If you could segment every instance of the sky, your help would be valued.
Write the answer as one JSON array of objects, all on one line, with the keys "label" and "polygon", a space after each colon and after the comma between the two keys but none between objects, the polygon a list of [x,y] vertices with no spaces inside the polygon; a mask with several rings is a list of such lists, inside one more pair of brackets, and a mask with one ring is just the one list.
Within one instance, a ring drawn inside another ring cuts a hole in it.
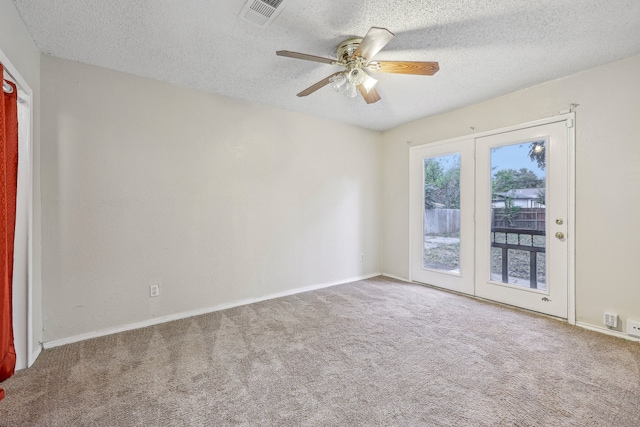
[{"label": "sky", "polygon": [[498,170],[511,169],[518,170],[522,168],[526,168],[531,170],[540,178],[545,178],[545,171],[539,168],[536,161],[532,161],[529,157],[529,147],[531,143],[527,142],[528,143],[516,144],[493,148],[491,150],[491,155],[492,177]]},{"label": "sky", "polygon": [[[491,157],[492,177],[498,171],[506,169],[513,169],[518,170],[522,168],[526,168],[534,172],[540,178],[545,178],[546,175],[544,170],[539,168],[536,161],[531,160],[528,154],[531,142],[509,145],[491,149]],[[458,167],[459,163],[459,154],[449,155],[435,157],[432,159],[437,161],[445,172],[452,167]]]},{"label": "sky", "polygon": [[459,168],[460,162],[460,154],[449,154],[451,155],[440,156],[431,158],[439,164],[442,169],[443,173],[445,173],[453,167]]}]

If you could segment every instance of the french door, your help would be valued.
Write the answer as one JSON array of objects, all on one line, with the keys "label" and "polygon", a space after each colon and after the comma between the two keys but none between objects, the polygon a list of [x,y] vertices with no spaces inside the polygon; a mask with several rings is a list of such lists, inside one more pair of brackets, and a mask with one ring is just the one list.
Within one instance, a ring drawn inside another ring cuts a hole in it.
[{"label": "french door", "polygon": [[476,139],[476,296],[493,300],[567,319],[568,305],[568,247],[567,243],[568,235],[568,158],[567,127],[564,121],[480,138]]},{"label": "french door", "polygon": [[412,148],[411,161],[411,187],[412,236],[419,237],[413,240],[414,247],[411,251],[412,279],[419,282],[430,284],[459,292],[473,294],[474,286],[474,140],[470,139],[447,144],[433,144]]},{"label": "french door", "polygon": [[411,148],[411,227],[412,239],[411,257],[412,280],[563,318],[568,318],[569,249],[568,240],[573,237],[569,235],[569,165],[567,120],[473,138]]}]

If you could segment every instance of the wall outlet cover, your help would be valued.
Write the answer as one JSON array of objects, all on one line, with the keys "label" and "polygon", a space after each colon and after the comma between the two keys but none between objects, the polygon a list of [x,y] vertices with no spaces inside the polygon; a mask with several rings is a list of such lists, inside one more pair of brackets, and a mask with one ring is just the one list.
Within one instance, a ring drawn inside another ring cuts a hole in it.
[{"label": "wall outlet cover", "polygon": [[626,333],[629,335],[640,338],[640,321],[636,321],[629,319],[627,319],[626,328]]},{"label": "wall outlet cover", "polygon": [[151,284],[149,288],[149,293],[150,297],[155,297],[159,296],[160,291],[159,287],[161,286],[158,284]]}]

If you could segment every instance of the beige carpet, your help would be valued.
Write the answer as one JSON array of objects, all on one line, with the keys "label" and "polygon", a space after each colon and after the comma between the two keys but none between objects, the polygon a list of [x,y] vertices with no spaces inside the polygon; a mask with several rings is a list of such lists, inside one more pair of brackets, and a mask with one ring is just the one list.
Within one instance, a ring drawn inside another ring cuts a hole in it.
[{"label": "beige carpet", "polygon": [[105,337],[44,351],[33,367],[2,383],[8,396],[0,404],[0,425],[6,426],[346,426],[640,426],[640,344],[587,331],[551,319],[420,286],[375,278]]}]

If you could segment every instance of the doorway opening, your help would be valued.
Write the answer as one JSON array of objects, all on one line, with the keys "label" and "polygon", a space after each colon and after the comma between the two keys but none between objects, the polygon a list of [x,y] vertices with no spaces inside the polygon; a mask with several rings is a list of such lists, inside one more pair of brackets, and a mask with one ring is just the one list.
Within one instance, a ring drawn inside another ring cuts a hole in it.
[{"label": "doorway opening", "polygon": [[34,346],[33,319],[32,244],[33,190],[32,167],[33,163],[32,150],[32,126],[33,122],[32,91],[0,50],[0,62],[3,66],[4,70],[3,80],[9,81],[17,86],[18,138],[18,184],[16,202],[16,217],[14,247],[14,264],[12,290],[12,300],[14,343],[16,351],[16,370],[24,369],[32,365],[41,350],[40,345]]}]

